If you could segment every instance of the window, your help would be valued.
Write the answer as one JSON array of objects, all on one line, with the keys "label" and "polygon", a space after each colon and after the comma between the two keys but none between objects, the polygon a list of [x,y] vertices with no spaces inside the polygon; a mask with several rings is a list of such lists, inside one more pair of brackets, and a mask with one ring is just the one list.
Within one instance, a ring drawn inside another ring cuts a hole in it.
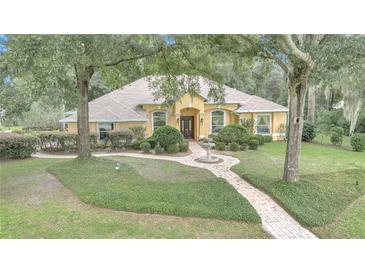
[{"label": "window", "polygon": [[256,133],[259,134],[270,134],[271,116],[272,115],[257,115]]},{"label": "window", "polygon": [[104,140],[107,136],[107,132],[110,131],[111,131],[115,128],[114,127],[113,123],[100,123],[99,126],[99,138],[100,140]]},{"label": "window", "polygon": [[157,111],[153,113],[152,126],[154,132],[157,128],[158,128],[166,125],[166,114],[165,112]]},{"label": "window", "polygon": [[211,133],[215,134],[219,132],[224,126],[224,111],[218,110],[211,112]]}]

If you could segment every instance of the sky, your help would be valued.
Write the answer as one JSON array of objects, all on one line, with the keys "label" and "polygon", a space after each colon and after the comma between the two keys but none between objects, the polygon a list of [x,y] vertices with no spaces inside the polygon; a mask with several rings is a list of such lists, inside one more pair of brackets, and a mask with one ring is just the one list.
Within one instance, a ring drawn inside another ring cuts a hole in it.
[{"label": "sky", "polygon": [[6,52],[6,47],[5,45],[8,39],[7,36],[8,35],[0,34],[0,53],[4,52],[5,50]]}]

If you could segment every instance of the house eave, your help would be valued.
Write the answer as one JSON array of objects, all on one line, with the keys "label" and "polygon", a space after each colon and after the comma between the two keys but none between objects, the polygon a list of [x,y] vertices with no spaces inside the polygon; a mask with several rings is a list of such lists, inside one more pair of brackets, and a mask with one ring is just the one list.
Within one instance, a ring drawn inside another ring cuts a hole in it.
[{"label": "house eave", "polygon": [[286,112],[290,111],[288,109],[284,110],[257,110],[251,109],[253,110],[247,110],[239,111],[237,110],[233,112],[238,113],[261,113],[276,112]]},{"label": "house eave", "polygon": [[[112,119],[92,119],[88,121],[91,122],[107,122],[111,123],[120,122],[148,122],[148,119],[122,119],[118,120]],[[71,119],[62,119],[58,121],[61,123],[70,123],[77,122],[77,120]]]}]

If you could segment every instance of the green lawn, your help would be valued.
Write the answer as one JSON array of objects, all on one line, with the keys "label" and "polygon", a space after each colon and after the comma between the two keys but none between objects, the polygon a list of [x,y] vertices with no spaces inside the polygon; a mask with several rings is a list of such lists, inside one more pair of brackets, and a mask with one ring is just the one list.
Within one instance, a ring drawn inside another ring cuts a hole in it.
[{"label": "green lawn", "polygon": [[[248,201],[244,198],[230,185],[225,180],[218,178],[208,170],[185,166],[176,162],[145,159],[135,159],[128,157],[116,157],[115,160],[109,159],[92,158],[86,161],[76,160],[69,161],[50,167],[49,171],[57,177],[67,187],[84,202],[101,207],[126,211],[181,216],[212,218],[253,222],[260,222],[260,218]],[[116,159],[122,162],[120,171],[115,170]]]},{"label": "green lawn", "polygon": [[20,126],[10,126],[8,127],[0,125],[0,131],[11,130],[11,131],[22,130],[22,127]]},{"label": "green lawn", "polygon": [[[269,238],[270,236],[263,231],[260,223],[191,217],[183,217],[149,214],[139,214],[117,210],[106,209],[83,203],[68,189],[46,171],[51,166],[55,165],[64,168],[76,163],[70,160],[28,159],[27,160],[5,161],[0,162],[0,192],[1,196],[0,203],[0,238]],[[166,161],[161,166],[159,161],[153,161],[142,167],[147,171],[145,173],[140,170],[133,173],[136,178],[140,178],[142,173],[147,177],[147,172],[151,172],[156,180],[162,180],[167,173],[173,174],[173,170],[161,172],[161,168],[170,167]],[[127,159],[123,162],[128,164],[128,170],[135,166],[140,165],[139,161],[132,158]],[[99,169],[90,171],[87,179],[100,178],[96,174]],[[181,175],[181,171],[191,182],[190,173],[185,173],[188,169],[183,169],[175,172]],[[251,207],[246,207],[246,203],[239,200],[245,211],[251,211]],[[114,171],[108,168],[108,175],[113,181]],[[130,189],[130,192],[137,196],[138,186],[134,189]],[[194,170],[192,174],[196,174],[205,170]],[[118,175],[119,177],[125,175],[122,170]],[[153,179],[147,184],[154,184]],[[99,180],[99,184],[103,184],[103,180]],[[88,185],[88,179],[83,184]],[[108,164],[114,165],[107,160]],[[127,174],[127,178],[132,178]]]},{"label": "green lawn", "polygon": [[317,227],[313,228],[313,231],[318,234],[325,238],[364,238],[365,232],[365,197],[362,197],[354,202],[353,204],[338,216],[335,221],[327,225],[321,227]]},{"label": "green lawn", "polygon": [[[320,144],[331,145],[332,145],[331,141],[330,140],[330,135],[322,134],[317,134],[314,140],[316,142]],[[348,149],[352,150],[352,148],[350,144],[350,137],[348,136],[343,136],[343,140],[342,147]]]},{"label": "green lawn", "polygon": [[[232,168],[232,170],[272,196],[277,200],[298,220],[303,224],[311,228],[321,237],[345,237],[365,238],[364,230],[357,226],[364,223],[364,217],[360,210],[350,210],[346,214],[346,208],[354,201],[361,198],[365,193],[365,153],[361,153],[337,149],[330,147],[306,143],[302,144],[301,165],[301,182],[289,184],[281,181],[285,152],[286,142],[277,142],[260,146],[258,151],[225,152],[225,153],[239,158],[241,162]],[[351,224],[350,219],[359,219],[349,226],[356,226],[345,228],[346,224]],[[317,228],[330,224],[336,220],[338,221],[325,229]],[[336,224],[343,226],[335,232]],[[339,235],[340,230],[345,234]]]}]

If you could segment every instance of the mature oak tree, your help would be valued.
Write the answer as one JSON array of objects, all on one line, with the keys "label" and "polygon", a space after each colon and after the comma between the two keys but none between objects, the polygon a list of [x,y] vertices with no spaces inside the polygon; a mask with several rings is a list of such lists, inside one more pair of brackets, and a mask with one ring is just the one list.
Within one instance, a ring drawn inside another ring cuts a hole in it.
[{"label": "mature oak tree", "polygon": [[7,45],[7,51],[4,55],[7,63],[7,71],[9,75],[21,77],[31,71],[36,83],[38,83],[38,88],[48,89],[62,86],[60,83],[64,80],[66,75],[71,72],[75,80],[78,97],[77,117],[78,123],[79,147],[78,155],[82,158],[89,157],[91,153],[89,141],[89,121],[88,117],[89,113],[88,106],[90,81],[95,72],[110,67],[117,66],[124,63],[132,62],[155,55],[171,47],[159,35],[10,35]]},{"label": "mature oak tree", "polygon": [[[301,146],[301,139],[303,127],[305,98],[311,73],[316,70],[320,71],[324,68],[340,65],[338,60],[345,59],[349,59],[348,53],[351,56],[364,52],[364,36],[317,35],[236,35],[228,37],[223,37],[224,43],[224,50],[228,50],[241,56],[245,56],[250,50],[254,50],[255,54],[265,59],[273,61],[281,67],[287,76],[288,94],[289,118],[287,145],[283,176],[283,180],[289,182],[294,182],[299,180],[299,162]],[[341,57],[332,56],[337,54]]]}]

